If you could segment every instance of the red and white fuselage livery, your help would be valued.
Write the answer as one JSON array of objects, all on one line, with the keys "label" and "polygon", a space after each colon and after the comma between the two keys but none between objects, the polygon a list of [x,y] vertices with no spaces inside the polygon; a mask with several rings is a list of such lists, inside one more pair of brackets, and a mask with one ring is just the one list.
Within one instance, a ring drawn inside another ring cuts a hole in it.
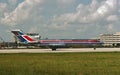
[{"label": "red and white fuselage livery", "polygon": [[103,43],[96,39],[51,39],[41,40],[43,39],[39,40],[36,40],[34,39],[30,36],[26,34],[25,34],[20,30],[14,30],[12,31],[11,31],[21,42],[29,44],[39,44],[41,46],[46,46],[52,49],[52,50],[56,50],[58,48],[69,47],[70,45],[79,44],[88,44],[86,45],[93,44],[101,44]]}]

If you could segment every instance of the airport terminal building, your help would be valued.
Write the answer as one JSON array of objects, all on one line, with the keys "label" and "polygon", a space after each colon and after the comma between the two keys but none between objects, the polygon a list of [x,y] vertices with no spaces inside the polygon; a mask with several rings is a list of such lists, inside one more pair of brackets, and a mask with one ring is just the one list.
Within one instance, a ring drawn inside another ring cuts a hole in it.
[{"label": "airport terminal building", "polygon": [[103,45],[106,46],[115,46],[120,44],[120,32],[118,32],[114,34],[100,34],[100,41],[104,43]]}]

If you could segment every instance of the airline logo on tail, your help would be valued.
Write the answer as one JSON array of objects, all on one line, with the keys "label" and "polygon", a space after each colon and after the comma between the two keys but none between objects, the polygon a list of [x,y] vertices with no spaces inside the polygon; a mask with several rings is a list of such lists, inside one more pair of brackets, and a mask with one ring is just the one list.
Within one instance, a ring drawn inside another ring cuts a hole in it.
[{"label": "airline logo on tail", "polygon": [[25,34],[20,30],[15,30],[11,31],[21,42],[26,43],[31,43],[36,42],[34,39],[29,36]]}]

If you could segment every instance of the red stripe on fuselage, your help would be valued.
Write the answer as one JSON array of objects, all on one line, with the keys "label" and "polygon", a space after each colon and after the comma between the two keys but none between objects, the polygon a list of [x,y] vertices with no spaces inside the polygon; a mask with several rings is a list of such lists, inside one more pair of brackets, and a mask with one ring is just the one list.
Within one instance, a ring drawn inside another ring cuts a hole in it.
[{"label": "red stripe on fuselage", "polygon": [[61,42],[66,43],[99,43],[101,41],[95,40],[91,40],[87,39],[89,40],[40,40],[41,43],[57,43]]},{"label": "red stripe on fuselage", "polygon": [[26,36],[22,36],[29,41],[36,41],[34,39],[30,38],[31,37],[24,35]]}]

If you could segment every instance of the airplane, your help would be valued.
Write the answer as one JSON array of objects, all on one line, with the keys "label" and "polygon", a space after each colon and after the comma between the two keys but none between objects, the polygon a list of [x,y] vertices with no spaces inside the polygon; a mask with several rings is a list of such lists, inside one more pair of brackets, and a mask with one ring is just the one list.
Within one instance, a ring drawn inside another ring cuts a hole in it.
[{"label": "airplane", "polygon": [[37,44],[42,47],[48,47],[52,49],[52,51],[54,51],[58,48],[67,48],[71,46],[71,45],[80,44],[89,44],[87,45],[94,44],[98,44],[98,45],[103,43],[96,39],[44,39],[36,40],[30,36],[24,33],[22,32],[24,31],[18,30],[13,30],[11,31],[20,41],[21,42],[27,44]]}]

